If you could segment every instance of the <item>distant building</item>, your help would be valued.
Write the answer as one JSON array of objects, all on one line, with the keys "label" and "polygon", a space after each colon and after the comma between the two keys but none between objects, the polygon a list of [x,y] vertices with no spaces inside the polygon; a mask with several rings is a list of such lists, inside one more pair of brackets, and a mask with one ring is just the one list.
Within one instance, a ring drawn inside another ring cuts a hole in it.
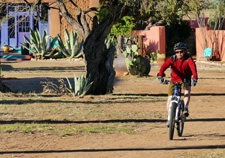
[{"label": "distant building", "polygon": [[[65,28],[66,28],[70,31],[72,28],[66,21],[61,15],[60,17],[59,10],[53,9],[48,10],[44,7],[40,7],[40,21],[36,21],[35,17],[38,13],[36,9],[32,7],[32,9],[28,12],[26,10],[30,8],[22,1],[17,2],[15,1],[10,4],[6,4],[2,10],[1,8],[0,15],[0,21],[4,21],[0,25],[0,45],[1,47],[6,44],[14,48],[20,47],[20,43],[24,43],[24,36],[30,37],[30,29],[34,30],[38,29],[41,34],[42,34],[45,28],[49,36],[55,36],[59,33],[63,37]],[[94,6],[99,6],[99,0],[73,0],[79,7],[85,10]],[[75,7],[68,1],[66,4],[68,10],[75,18],[76,12]],[[44,0],[45,4],[57,7],[53,0]]]}]

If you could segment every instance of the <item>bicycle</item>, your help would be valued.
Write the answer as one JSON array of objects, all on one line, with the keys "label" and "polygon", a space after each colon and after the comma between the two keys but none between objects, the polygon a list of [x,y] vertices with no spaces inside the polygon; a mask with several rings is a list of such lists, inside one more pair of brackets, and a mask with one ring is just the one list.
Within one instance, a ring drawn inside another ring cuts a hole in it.
[{"label": "bicycle", "polygon": [[[169,139],[172,140],[174,135],[174,129],[176,124],[177,134],[180,138],[181,137],[183,133],[184,129],[184,122],[186,118],[183,113],[184,113],[184,102],[181,98],[181,88],[182,84],[186,85],[189,84],[185,81],[183,82],[173,82],[175,85],[174,91],[174,95],[172,96],[169,108],[168,116],[169,120]],[[170,84],[171,82],[172,81],[166,80],[165,80],[163,84]]]}]

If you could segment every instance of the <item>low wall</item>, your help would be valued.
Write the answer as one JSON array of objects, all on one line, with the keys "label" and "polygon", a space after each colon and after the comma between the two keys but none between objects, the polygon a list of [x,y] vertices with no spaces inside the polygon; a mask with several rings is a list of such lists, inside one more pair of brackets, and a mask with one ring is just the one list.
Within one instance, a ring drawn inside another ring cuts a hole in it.
[{"label": "low wall", "polygon": [[[204,52],[205,47],[204,45],[204,41],[206,41],[208,47],[211,48],[212,48],[212,60],[214,60],[225,61],[225,30],[210,30],[206,28],[203,28],[202,32],[200,28],[196,28],[196,59],[201,61],[206,61],[206,59],[201,57],[200,60],[199,57],[200,52]],[[203,38],[204,37],[206,38]]]},{"label": "low wall", "polygon": [[[166,42],[165,27],[163,26],[154,26],[153,28],[152,26],[150,30],[141,30],[133,31],[132,33],[137,35],[141,35],[146,36],[143,39],[144,48],[144,52],[143,54],[154,52],[156,52],[158,49],[160,54],[165,54],[166,56]],[[146,52],[146,51],[148,48],[149,47],[151,48],[149,52]]]}]

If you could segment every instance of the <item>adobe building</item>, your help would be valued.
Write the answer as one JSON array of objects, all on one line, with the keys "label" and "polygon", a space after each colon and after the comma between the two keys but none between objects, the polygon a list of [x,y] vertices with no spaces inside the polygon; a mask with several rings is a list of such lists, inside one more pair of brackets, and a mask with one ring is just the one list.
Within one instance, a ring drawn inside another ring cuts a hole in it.
[{"label": "adobe building", "polygon": [[[24,1],[14,1],[14,2],[4,6],[6,7],[0,11],[0,48],[6,44],[14,48],[20,48],[20,43],[24,43],[24,36],[30,37],[30,29],[34,30],[38,29],[41,35],[45,29],[47,29],[47,33],[51,38],[59,34],[64,38],[64,30],[67,28],[69,32],[73,29],[71,27],[62,16],[61,17],[58,9],[52,9],[48,10],[40,6],[40,21],[36,21],[35,17],[38,13],[36,9],[32,7],[28,12],[29,7],[26,3],[20,3]],[[81,9],[86,10],[89,8],[99,6],[99,0],[73,0],[73,2],[77,4]],[[69,12],[75,17],[76,13],[75,7],[69,2],[67,1],[66,6]],[[50,5],[52,7],[58,8],[57,4],[53,3],[55,0],[43,0],[43,3]],[[34,0],[29,0],[30,4]],[[5,18],[7,19],[2,19]]]}]

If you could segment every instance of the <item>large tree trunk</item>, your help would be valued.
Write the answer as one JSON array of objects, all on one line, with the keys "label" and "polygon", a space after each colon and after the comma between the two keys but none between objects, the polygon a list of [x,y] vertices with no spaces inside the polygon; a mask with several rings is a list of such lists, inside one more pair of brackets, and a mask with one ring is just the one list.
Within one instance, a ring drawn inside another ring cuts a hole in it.
[{"label": "large tree trunk", "polygon": [[113,63],[115,50],[115,46],[111,46],[110,49],[107,49],[103,41],[103,45],[101,41],[101,43],[95,45],[93,41],[91,40],[87,40],[84,44],[89,46],[84,46],[84,50],[85,56],[87,63],[87,77],[89,76],[91,77],[91,81],[95,81],[94,82],[91,88],[88,93],[91,94],[101,94],[112,93],[113,89],[113,83],[115,75],[115,72],[113,67]]},{"label": "large tree trunk", "polygon": [[102,94],[111,93],[113,90],[113,81],[115,76],[115,72],[113,66],[114,54],[116,50],[112,43],[109,48],[106,49],[105,40],[109,34],[111,29],[113,25],[119,21],[127,12],[124,8],[124,3],[121,3],[116,0],[112,0],[107,3],[107,7],[109,10],[109,14],[99,23],[96,16],[92,18],[92,27],[90,28],[88,23],[86,19],[86,14],[90,11],[97,9],[90,8],[87,12],[82,10],[71,0],[68,1],[80,10],[79,11],[77,16],[77,20],[73,17],[71,15],[68,11],[63,1],[61,0],[54,0],[57,2],[61,12],[61,14],[74,29],[78,31],[79,34],[83,36],[84,42],[83,49],[84,57],[86,61],[86,65],[87,77],[91,76],[91,81],[94,81],[88,93],[89,94]]},{"label": "large tree trunk", "polygon": [[115,75],[115,70],[114,72],[113,64],[115,53],[116,50],[114,45],[111,44],[109,48],[106,48],[105,41],[114,23],[115,23],[114,19],[115,18],[108,14],[108,18],[107,18],[98,25],[95,26],[85,41],[84,46],[84,51],[86,63],[87,73],[87,77],[91,75],[91,81],[95,81],[94,82],[88,93],[91,94],[101,94],[112,93],[113,89],[113,83]]},{"label": "large tree trunk", "polygon": [[91,32],[86,39],[83,48],[85,56],[87,72],[87,77],[91,75],[91,81],[94,81],[92,86],[89,91],[88,94],[101,94],[112,93],[113,89],[113,83],[115,76],[115,72],[113,67],[113,63],[116,49],[115,50],[115,46],[111,44],[109,48],[106,48],[105,41],[110,32],[111,29],[113,25],[121,19],[121,14],[125,13],[121,11],[123,6],[124,5],[119,5],[121,6],[114,6],[110,8],[110,14],[105,18],[99,24],[95,25],[96,23],[94,22],[93,28]]}]

